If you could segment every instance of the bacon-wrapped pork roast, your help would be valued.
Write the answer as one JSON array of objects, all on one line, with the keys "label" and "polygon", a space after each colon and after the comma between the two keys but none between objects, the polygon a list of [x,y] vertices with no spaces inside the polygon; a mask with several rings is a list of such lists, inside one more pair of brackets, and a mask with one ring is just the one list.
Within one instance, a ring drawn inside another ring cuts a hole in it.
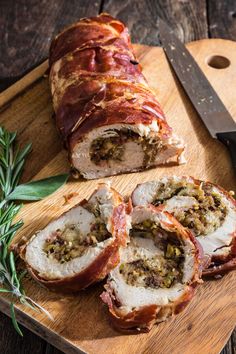
[{"label": "bacon-wrapped pork roast", "polygon": [[156,206],[162,204],[164,209],[173,214],[182,225],[189,228],[197,238],[201,245],[206,258],[209,260],[203,273],[206,276],[213,276],[225,273],[232,269],[236,269],[236,201],[231,195],[222,188],[209,182],[205,182],[189,177],[178,177],[174,176],[160,179],[160,180],[144,183],[137,186],[132,195],[133,205],[143,205],[152,204]]},{"label": "bacon-wrapped pork roast", "polygon": [[57,219],[48,224],[45,228],[34,235],[27,244],[23,251],[22,255],[32,276],[40,283],[50,289],[65,292],[72,292],[85,288],[91,284],[102,279],[108,274],[110,270],[116,266],[119,261],[119,251],[120,247],[125,246],[129,230],[129,222],[126,213],[126,207],[121,197],[116,191],[105,184],[100,184],[98,188],[92,195],[88,201],[86,200],[75,206]]},{"label": "bacon-wrapped pork roast", "polygon": [[178,161],[184,149],[182,141],[173,134],[154,95],[142,73],[141,68],[136,59],[131,45],[128,30],[123,23],[106,14],[102,14],[97,17],[83,19],[66,29],[55,38],[51,44],[49,61],[50,65],[50,83],[57,126],[64,140],[68,151],[71,164],[85,179],[92,179],[127,172],[132,172],[172,161]]},{"label": "bacon-wrapped pork roast", "polygon": [[130,232],[130,242],[126,248],[122,249],[118,266],[110,272],[107,283],[105,286],[106,291],[101,296],[102,300],[108,305],[113,325],[120,331],[149,331],[153,324],[164,321],[171,316],[177,314],[184,309],[193,296],[195,287],[199,281],[201,273],[200,251],[197,243],[191,232],[185,228],[171,215],[165,212],[159,210],[150,204],[149,206],[139,206],[134,208],[132,214],[132,226]]}]

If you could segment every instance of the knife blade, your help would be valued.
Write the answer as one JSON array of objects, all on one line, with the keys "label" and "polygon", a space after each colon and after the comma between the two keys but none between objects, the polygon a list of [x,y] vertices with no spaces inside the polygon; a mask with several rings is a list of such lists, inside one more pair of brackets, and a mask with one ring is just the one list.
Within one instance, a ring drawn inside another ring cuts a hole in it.
[{"label": "knife blade", "polygon": [[174,33],[163,20],[159,19],[159,34],[162,45],[169,62],[180,82],[185,92],[189,98],[198,114],[202,120],[212,137],[216,138],[226,145],[230,152],[233,164],[236,172],[236,123],[202,71],[193,57],[182,42],[176,37]]}]

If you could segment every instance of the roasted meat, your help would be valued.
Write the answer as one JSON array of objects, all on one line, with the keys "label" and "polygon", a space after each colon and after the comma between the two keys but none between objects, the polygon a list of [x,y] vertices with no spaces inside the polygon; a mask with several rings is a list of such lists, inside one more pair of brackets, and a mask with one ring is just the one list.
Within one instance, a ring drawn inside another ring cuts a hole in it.
[{"label": "roasted meat", "polygon": [[172,161],[178,161],[184,149],[182,141],[172,133],[158,102],[142,73],[141,67],[135,57],[130,41],[128,30],[123,23],[107,14],[102,14],[97,17],[82,19],[56,36],[51,45],[49,61],[50,65],[50,83],[57,126],[67,147],[72,168],[87,179],[92,179],[127,172],[137,171]]},{"label": "roasted meat", "polygon": [[26,263],[28,269],[32,276],[41,284],[53,290],[57,290],[63,292],[71,292],[86,288],[87,286],[104,278],[109,272],[119,261],[119,252],[120,248],[126,245],[129,229],[128,217],[126,214],[126,207],[121,197],[116,191],[105,184],[100,184],[98,188],[88,200],[84,200],[62,215],[57,219],[51,222],[42,230],[38,232],[31,238],[22,252],[22,256]]},{"label": "roasted meat", "polygon": [[198,245],[190,231],[186,229],[171,215],[158,209],[151,205],[147,206],[139,206],[135,207],[131,215],[132,219],[132,224],[130,232],[130,242],[126,248],[122,249],[121,253],[120,262],[109,274],[107,283],[105,286],[106,291],[101,296],[102,300],[108,305],[113,325],[120,331],[149,331],[153,324],[164,321],[168,318],[182,311],[191,299],[194,293],[194,289],[199,281],[201,274],[200,249]]},{"label": "roasted meat", "polygon": [[174,176],[160,179],[160,180],[144,183],[137,186],[132,195],[132,200],[134,205],[145,205],[149,204],[158,205],[162,205],[165,210],[173,214],[181,224],[191,230],[201,245],[205,255],[206,265],[202,275],[209,276],[213,276],[225,273],[232,269],[236,269],[236,201],[231,195],[222,188],[212,183],[198,180],[191,177],[178,177]]}]

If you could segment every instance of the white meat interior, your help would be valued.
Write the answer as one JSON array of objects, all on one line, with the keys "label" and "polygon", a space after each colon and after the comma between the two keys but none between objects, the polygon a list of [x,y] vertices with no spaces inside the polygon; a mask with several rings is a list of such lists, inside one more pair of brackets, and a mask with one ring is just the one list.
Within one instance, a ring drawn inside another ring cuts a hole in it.
[{"label": "white meat interior", "polygon": [[[109,278],[109,285],[113,290],[117,299],[121,304],[118,310],[126,314],[136,308],[153,304],[161,305],[166,305],[180,298],[186,290],[187,283],[190,283],[193,276],[194,268],[194,247],[191,241],[187,240],[182,240],[182,245],[184,253],[183,274],[181,281],[176,283],[168,288],[163,288],[143,287],[128,284],[120,270],[126,264],[143,258],[147,259],[163,255],[163,252],[152,239],[148,238],[133,236],[127,248],[122,250],[120,264],[115,269],[111,271]],[[169,224],[169,221],[165,215],[158,214],[150,208],[146,207],[135,207],[132,216],[132,225],[143,222],[145,220],[151,220],[159,224],[161,219]],[[162,231],[170,231],[172,225],[170,225],[170,229]]]},{"label": "white meat interior", "polygon": [[[220,189],[213,185],[212,184],[210,194],[219,197],[226,209],[226,213],[220,225],[214,230],[206,234],[195,235],[202,246],[205,254],[212,255],[226,255],[230,253],[231,249],[232,236],[236,229],[236,210],[235,206]],[[138,186],[135,190],[132,197],[133,203],[135,205],[145,205],[154,203],[157,196],[157,193],[160,189],[161,184],[164,185],[162,195],[158,193],[159,197],[166,197],[170,195],[171,191],[171,185],[173,182],[177,183],[186,182],[190,185],[194,185],[195,183],[191,177],[179,177],[175,176],[173,177],[166,177],[157,181],[147,182]],[[165,210],[173,214],[178,219],[179,212],[187,212],[191,209],[198,208],[199,204],[195,197],[192,194],[190,190],[189,195],[185,190],[184,195],[174,195],[164,201]],[[204,216],[207,223],[213,225],[218,221],[213,212],[207,211]]]},{"label": "white meat interior", "polygon": [[[126,172],[138,170],[144,168],[143,162],[144,160],[144,152],[141,144],[135,141],[128,141],[124,143],[124,151],[120,160],[116,160],[110,159],[106,161],[102,161],[100,164],[96,164],[91,159],[90,151],[92,142],[99,138],[103,138],[105,139],[117,135],[116,131],[127,130],[133,131],[141,137],[150,138],[150,144],[157,135],[159,128],[156,121],[153,121],[152,125],[147,126],[142,124],[133,125],[123,124],[117,124],[106,126],[91,130],[81,141],[77,143],[73,149],[72,156],[72,162],[76,169],[87,179],[93,179]],[[162,141],[162,148],[157,153],[153,161],[145,167],[150,167],[159,164],[168,163],[166,162],[177,160],[179,155],[179,151],[183,148],[183,143],[179,138],[172,136],[173,137]]]},{"label": "white meat interior", "polygon": [[[54,221],[50,223],[42,230],[32,237],[26,248],[25,260],[32,268],[38,272],[41,277],[48,279],[58,279],[72,276],[75,274],[80,272],[91,264],[102,251],[113,241],[112,237],[107,238],[103,242],[99,242],[95,245],[87,247],[86,251],[82,255],[63,263],[61,263],[53,257],[49,257],[45,251],[45,245],[55,231],[59,229],[63,230],[71,225],[76,225],[77,230],[79,231],[80,237],[85,238],[90,234],[92,225],[96,222],[96,217],[93,212],[86,209],[82,206],[78,206],[73,208]],[[112,232],[110,218],[112,214],[113,195],[104,184],[104,187],[99,189],[96,193],[94,193],[89,201],[89,204],[92,208],[99,209],[101,219],[106,225],[108,232]]]}]

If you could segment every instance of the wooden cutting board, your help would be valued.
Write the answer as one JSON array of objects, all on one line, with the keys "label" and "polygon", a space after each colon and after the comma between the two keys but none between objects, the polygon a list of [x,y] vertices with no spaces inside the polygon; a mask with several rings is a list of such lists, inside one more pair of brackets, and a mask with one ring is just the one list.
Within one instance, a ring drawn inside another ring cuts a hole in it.
[{"label": "wooden cutting board", "polygon": [[[109,325],[107,309],[98,298],[102,290],[102,284],[96,285],[74,296],[63,296],[43,289],[28,277],[24,282],[27,294],[50,312],[55,320],[51,321],[44,316],[17,305],[17,319],[24,325],[66,353],[79,353],[83,352],[103,354],[162,353],[180,353],[189,354],[220,353],[236,323],[236,271],[219,280],[206,282],[198,287],[195,298],[183,313],[167,322],[153,328],[150,333],[137,335],[122,335],[113,330]],[[162,167],[140,173],[129,174],[108,178],[116,189],[125,195],[131,192],[137,183],[155,179],[165,175],[175,175],[189,174],[198,178],[211,180],[229,190],[236,190],[235,178],[230,159],[225,147],[211,138],[177,82],[161,48],[135,45],[135,49],[149,83],[154,89],[170,124],[178,135],[183,137],[187,145],[186,154],[187,164],[179,166]],[[33,151],[28,159],[23,180],[36,179],[67,171],[69,167],[66,156],[51,117],[53,113],[47,77],[43,76],[48,64],[44,63],[0,95],[1,118],[0,124],[11,130],[17,130],[20,144],[32,141]],[[216,39],[188,43],[189,49],[232,115],[236,118],[236,43],[231,41]],[[50,197],[42,201],[25,205],[20,214],[26,224],[16,236],[16,242],[24,236],[29,237],[37,230],[84,198],[89,196],[100,180],[95,181],[72,181]],[[8,297],[0,297],[0,310],[9,315]],[[66,204],[65,196],[72,192],[78,193]]]}]

